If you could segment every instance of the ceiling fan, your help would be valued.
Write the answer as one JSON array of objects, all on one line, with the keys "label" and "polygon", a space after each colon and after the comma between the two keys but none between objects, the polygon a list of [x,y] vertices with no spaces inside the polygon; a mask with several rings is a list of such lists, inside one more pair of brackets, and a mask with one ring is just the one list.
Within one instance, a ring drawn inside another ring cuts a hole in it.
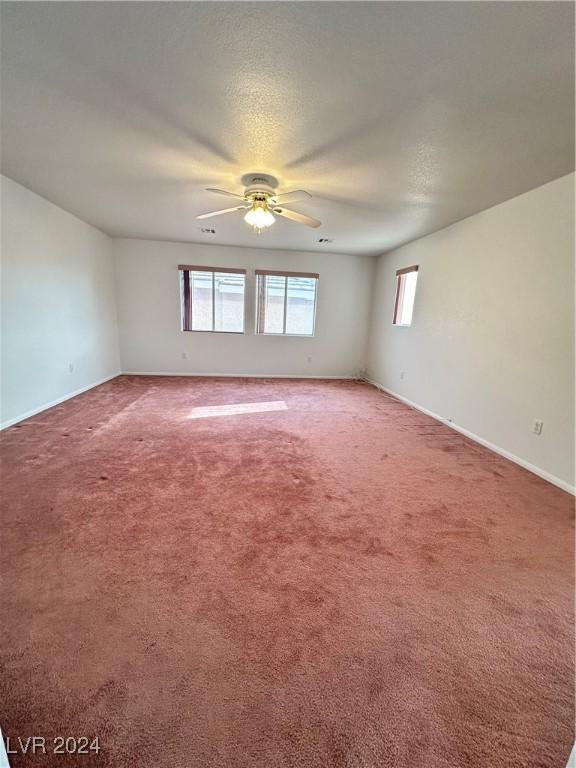
[{"label": "ceiling fan", "polygon": [[209,187],[207,191],[241,200],[242,204],[196,216],[197,219],[205,219],[220,215],[237,211],[246,211],[243,218],[258,233],[275,223],[275,215],[284,217],[292,221],[316,228],[322,224],[316,219],[284,207],[285,203],[312,197],[306,190],[297,190],[280,194],[275,193],[279,182],[274,177],[264,174],[249,174],[242,177],[242,181],[245,185],[244,194],[239,194]]}]

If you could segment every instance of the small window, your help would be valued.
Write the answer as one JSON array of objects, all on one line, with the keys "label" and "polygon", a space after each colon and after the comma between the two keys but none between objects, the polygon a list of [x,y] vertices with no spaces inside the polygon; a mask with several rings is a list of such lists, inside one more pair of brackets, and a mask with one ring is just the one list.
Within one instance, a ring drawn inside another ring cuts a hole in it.
[{"label": "small window", "polygon": [[238,333],[244,333],[245,277],[246,270],[238,269],[180,265],[181,281],[181,299],[182,331],[200,331]]},{"label": "small window", "polygon": [[415,296],[418,273],[418,266],[412,266],[396,271],[397,281],[393,320],[393,324],[403,326],[411,326],[413,311]]},{"label": "small window", "polygon": [[316,302],[318,275],[310,273],[300,273],[257,270],[257,334],[314,336]]}]

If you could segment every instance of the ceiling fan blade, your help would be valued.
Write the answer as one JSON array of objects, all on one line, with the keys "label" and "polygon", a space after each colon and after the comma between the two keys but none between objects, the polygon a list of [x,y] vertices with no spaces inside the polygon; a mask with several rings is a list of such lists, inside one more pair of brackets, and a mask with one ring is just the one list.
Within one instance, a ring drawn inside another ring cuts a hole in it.
[{"label": "ceiling fan blade", "polygon": [[218,194],[230,197],[232,197],[244,200],[245,199],[244,195],[239,194],[215,188],[206,188],[206,191],[212,192]]},{"label": "ceiling fan blade", "polygon": [[274,195],[274,199],[278,201],[281,205],[303,199],[310,198],[313,196],[305,190],[295,190],[293,191]]},{"label": "ceiling fan blade", "polygon": [[196,219],[205,219],[235,211],[244,210],[251,206],[245,205],[240,205],[242,206],[237,206],[229,208],[207,213],[196,216]]},{"label": "ceiling fan blade", "polygon": [[321,221],[305,215],[280,206],[276,206],[272,209],[274,214],[285,217],[298,223],[304,224],[315,229],[321,225]]}]

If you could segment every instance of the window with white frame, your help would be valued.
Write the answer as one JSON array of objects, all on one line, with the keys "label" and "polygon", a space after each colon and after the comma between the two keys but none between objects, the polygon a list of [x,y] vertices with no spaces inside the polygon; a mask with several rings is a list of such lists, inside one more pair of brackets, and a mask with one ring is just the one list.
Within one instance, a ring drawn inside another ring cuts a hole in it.
[{"label": "window with white frame", "polygon": [[238,333],[244,333],[245,301],[245,288],[246,270],[238,268],[216,268],[200,266],[180,265],[182,331],[200,331]]},{"label": "window with white frame", "polygon": [[314,336],[318,277],[317,273],[302,273],[265,270],[256,270],[257,288],[257,324],[256,329],[258,334],[308,336]]},{"label": "window with white frame", "polygon": [[418,273],[418,265],[398,270],[396,273],[397,278],[396,291],[393,319],[393,324],[401,326],[411,326]]}]

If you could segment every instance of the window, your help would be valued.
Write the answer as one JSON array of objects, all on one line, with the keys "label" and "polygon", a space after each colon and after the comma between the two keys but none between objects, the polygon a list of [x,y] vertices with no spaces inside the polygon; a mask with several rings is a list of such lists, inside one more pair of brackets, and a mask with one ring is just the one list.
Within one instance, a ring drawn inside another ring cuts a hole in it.
[{"label": "window", "polygon": [[182,331],[202,331],[240,333],[244,332],[245,269],[217,268],[198,266],[180,265],[182,326]]},{"label": "window", "polygon": [[318,274],[269,271],[265,270],[257,270],[257,333],[264,334],[314,336],[316,300]]},{"label": "window", "polygon": [[403,326],[410,326],[412,322],[412,318],[415,296],[418,272],[418,266],[412,266],[396,271],[397,281],[393,320],[393,324]]}]

